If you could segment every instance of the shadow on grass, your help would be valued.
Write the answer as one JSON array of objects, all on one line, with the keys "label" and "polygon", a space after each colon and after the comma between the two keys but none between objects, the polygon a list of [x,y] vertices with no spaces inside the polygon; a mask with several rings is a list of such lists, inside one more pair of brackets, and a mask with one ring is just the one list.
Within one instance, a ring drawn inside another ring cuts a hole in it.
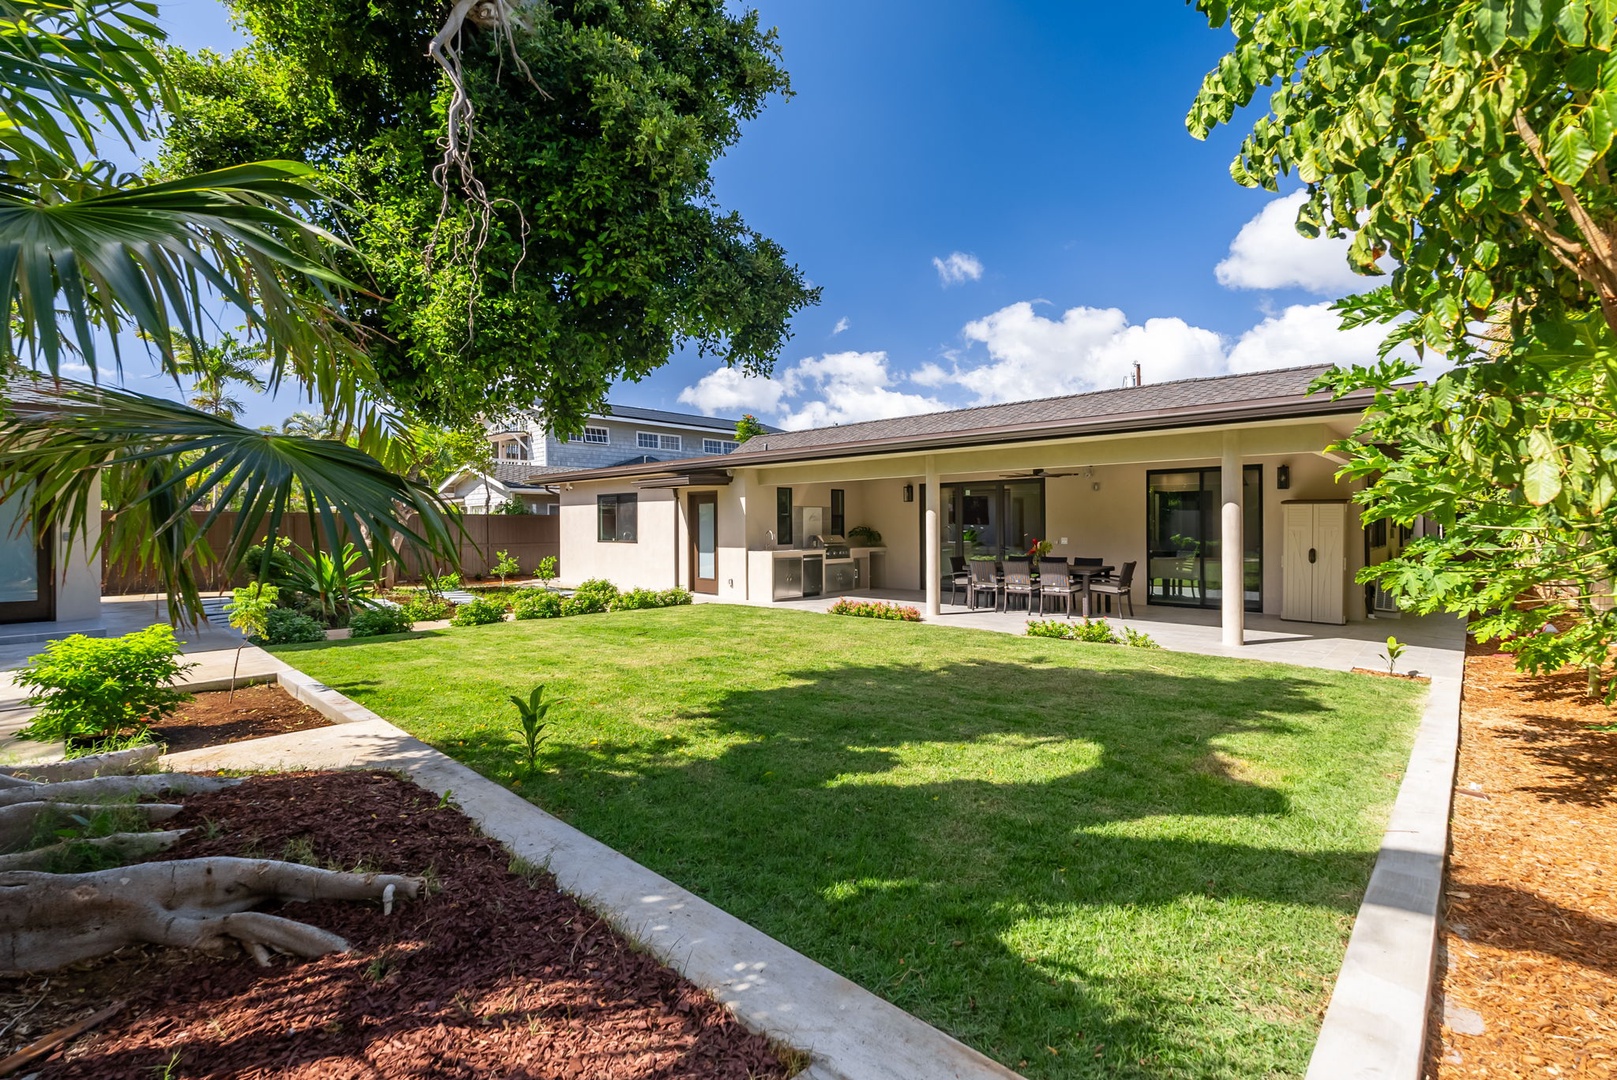
[{"label": "shadow on grass", "polygon": [[[1292,801],[1261,765],[1231,756],[1220,743],[1251,733],[1302,740],[1331,735],[1329,695],[1339,690],[1295,669],[1253,664],[1227,679],[1160,670],[1090,670],[1052,664],[964,661],[932,669],[848,662],[834,668],[782,671],[773,688],[745,688],[721,677],[705,698],[691,698],[674,725],[632,739],[552,742],[544,771],[519,788],[541,806],[859,983],[1030,1076],[1215,1076],[1301,1073],[1316,1030],[1315,1009],[1372,866],[1374,851],[1317,849],[1306,827],[1286,832]],[[464,727],[440,748],[503,783],[518,779],[507,729]],[[1287,923],[1257,936],[1277,957],[1241,957],[1244,944],[1221,937],[1232,918]],[[1352,742],[1310,766],[1353,777]],[[1229,983],[1267,980],[1254,1003],[1238,1000]],[[1155,958],[1138,967],[1099,958],[1137,948]],[[1045,920],[1056,920],[1066,941],[1040,937]]]}]

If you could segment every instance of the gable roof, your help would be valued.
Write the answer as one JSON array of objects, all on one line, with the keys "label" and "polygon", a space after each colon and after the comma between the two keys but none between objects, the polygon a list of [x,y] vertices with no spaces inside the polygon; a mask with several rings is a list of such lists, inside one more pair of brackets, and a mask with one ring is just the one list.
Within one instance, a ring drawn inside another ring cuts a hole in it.
[{"label": "gable roof", "polygon": [[754,437],[729,454],[672,460],[649,465],[573,471],[554,479],[565,481],[680,473],[815,459],[946,449],[958,447],[1170,429],[1259,420],[1358,413],[1374,395],[1364,390],[1334,401],[1328,394],[1309,394],[1310,384],[1332,366],[1323,364],[1278,370],[1198,378],[1057,397],[966,408]]},{"label": "gable roof", "polygon": [[[609,402],[601,415],[621,419],[682,425],[690,427],[705,428],[718,432],[726,432],[733,439],[738,420],[613,404]],[[782,429],[765,426],[772,434]]]}]

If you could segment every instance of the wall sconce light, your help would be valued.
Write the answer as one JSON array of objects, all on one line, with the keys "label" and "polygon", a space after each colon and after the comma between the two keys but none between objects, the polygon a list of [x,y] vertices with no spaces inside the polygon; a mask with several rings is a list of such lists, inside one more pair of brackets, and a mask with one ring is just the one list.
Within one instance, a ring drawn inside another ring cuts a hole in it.
[{"label": "wall sconce light", "polygon": [[904,502],[909,503],[914,501],[915,490],[914,485],[910,483],[906,483],[903,487],[902,492],[902,497]]},{"label": "wall sconce light", "polygon": [[1098,481],[1094,481],[1091,486],[1092,486],[1092,491],[1097,492],[1101,490],[1101,483]]},{"label": "wall sconce light", "polygon": [[1285,490],[1289,489],[1291,478],[1291,472],[1289,464],[1283,464],[1276,467],[1276,486],[1278,490]]}]

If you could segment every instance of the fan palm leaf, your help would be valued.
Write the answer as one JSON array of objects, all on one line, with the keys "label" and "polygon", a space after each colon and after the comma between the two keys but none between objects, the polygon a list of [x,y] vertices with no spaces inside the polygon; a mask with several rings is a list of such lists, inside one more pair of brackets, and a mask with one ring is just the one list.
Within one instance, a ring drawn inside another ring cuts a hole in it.
[{"label": "fan palm leaf", "polygon": [[[26,498],[37,529],[55,520],[73,536],[88,537],[92,515],[100,512],[95,483],[105,474],[113,513],[99,545],[108,558],[157,568],[170,598],[173,618],[200,618],[195,568],[216,559],[229,571],[240,566],[248,548],[266,536],[279,536],[282,520],[299,502],[308,509],[317,546],[335,552],[351,541],[363,549],[374,570],[401,560],[394,539],[441,557],[454,558],[460,526],[431,487],[394,475],[368,454],[345,443],[256,430],[172,401],[86,383],[25,377],[10,382],[8,410],[0,418],[0,499]],[[210,550],[204,536],[227,509],[237,510],[222,551]]]}]

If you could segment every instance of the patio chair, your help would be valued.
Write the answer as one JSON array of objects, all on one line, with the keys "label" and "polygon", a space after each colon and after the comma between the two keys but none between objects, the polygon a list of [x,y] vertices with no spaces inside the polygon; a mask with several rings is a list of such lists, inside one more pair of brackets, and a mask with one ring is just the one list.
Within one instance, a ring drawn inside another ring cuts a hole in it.
[{"label": "patio chair", "polygon": [[1041,559],[1039,588],[1040,600],[1040,614],[1044,613],[1048,599],[1054,597],[1060,597],[1065,612],[1070,616],[1073,610],[1073,599],[1076,588],[1081,588],[1081,584],[1074,580],[1065,561],[1056,561],[1048,559]]},{"label": "patio chair", "polygon": [[1127,603],[1128,617],[1134,617],[1131,592],[1132,581],[1137,562],[1129,561],[1124,563],[1116,578],[1102,578],[1092,581],[1089,587],[1091,594],[1108,597],[1116,596],[1118,600],[1118,607],[1120,615]]},{"label": "patio chair", "polygon": [[993,600],[994,609],[998,610],[1000,606],[1001,585],[995,570],[995,563],[990,559],[968,561],[969,573],[967,583],[967,605],[971,608],[977,608],[979,594],[988,593]]},{"label": "patio chair", "polygon": [[1008,611],[1011,597],[1019,594],[1025,598],[1028,612],[1032,614],[1032,600],[1036,591],[1032,580],[1030,559],[1011,559],[1004,559],[1005,570],[1003,587],[1004,595],[1004,609]]},{"label": "patio chair", "polygon": [[950,568],[948,576],[942,580],[950,587],[951,603],[956,603],[959,591],[965,589],[969,596],[970,582],[965,558],[960,556],[949,556]]}]

